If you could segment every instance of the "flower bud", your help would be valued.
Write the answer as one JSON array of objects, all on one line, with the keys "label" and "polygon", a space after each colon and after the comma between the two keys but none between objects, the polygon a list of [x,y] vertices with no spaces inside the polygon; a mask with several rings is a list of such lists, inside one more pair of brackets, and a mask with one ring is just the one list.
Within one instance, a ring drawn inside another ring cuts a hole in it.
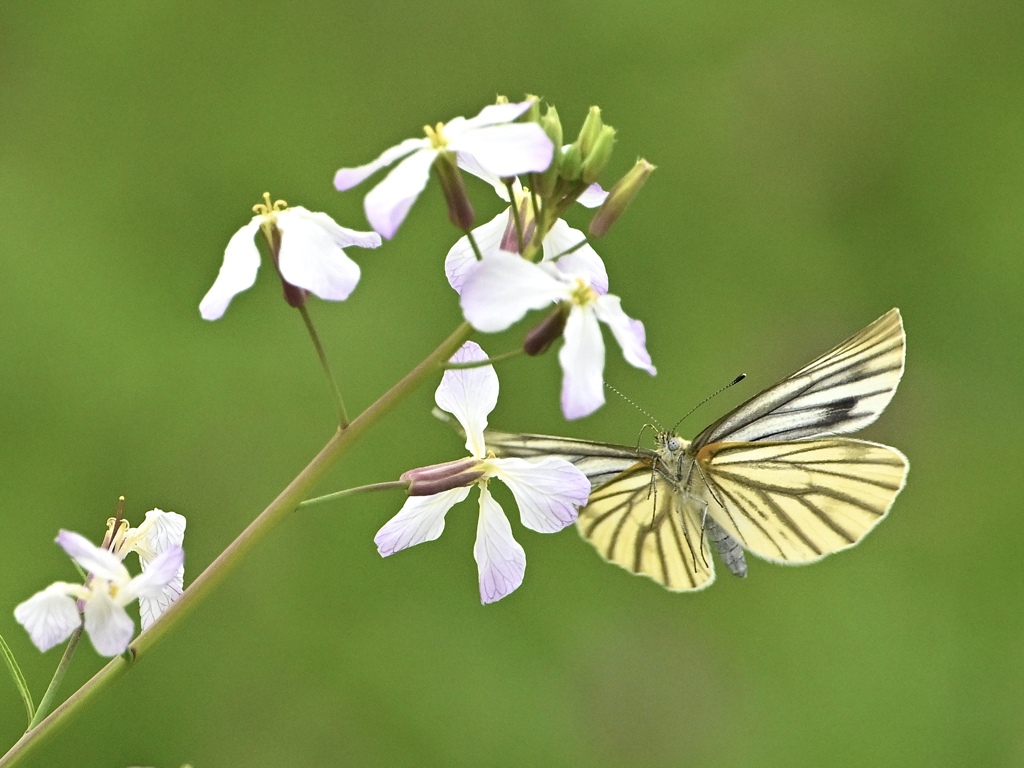
[{"label": "flower bud", "polygon": [[592,106],[589,110],[586,118],[578,136],[577,142],[580,146],[583,159],[587,157],[591,151],[601,132],[603,125],[600,108],[596,106]]},{"label": "flower bud", "polygon": [[529,94],[528,93],[527,98],[532,100],[532,103],[528,110],[520,117],[520,122],[532,122],[539,123],[541,120],[539,97]]},{"label": "flower bud", "polygon": [[447,205],[450,220],[454,226],[465,232],[471,231],[474,220],[474,212],[465,189],[462,177],[453,153],[446,152],[440,154],[434,164]]},{"label": "flower bud", "polygon": [[534,175],[534,185],[536,193],[543,199],[550,198],[554,190],[558,177],[561,164],[563,133],[562,127],[556,110],[553,106],[549,106],[545,114],[539,121],[542,128],[553,143],[554,151],[552,161],[547,170],[542,173]]},{"label": "flower bud", "polygon": [[627,207],[640,190],[650,175],[656,167],[643,159],[639,159],[634,166],[613,186],[605,200],[591,221],[589,227],[589,234],[594,237],[602,237]]},{"label": "flower bud", "polygon": [[523,349],[527,355],[536,356],[545,353],[557,339],[562,336],[569,314],[569,305],[561,304],[550,312],[548,316],[526,334],[524,338]]},{"label": "flower bud", "polygon": [[407,471],[400,476],[401,480],[408,483],[407,494],[411,496],[427,496],[461,487],[471,486],[485,474],[483,470],[478,468],[480,461],[472,457],[466,458]]},{"label": "flower bud", "polygon": [[615,129],[609,126],[603,126],[589,154],[585,156],[581,170],[581,177],[584,184],[588,186],[597,180],[610,159],[615,141]]},{"label": "flower bud", "polygon": [[578,141],[567,147],[563,152],[559,170],[559,177],[567,181],[576,181],[579,179],[582,165],[582,155]]}]

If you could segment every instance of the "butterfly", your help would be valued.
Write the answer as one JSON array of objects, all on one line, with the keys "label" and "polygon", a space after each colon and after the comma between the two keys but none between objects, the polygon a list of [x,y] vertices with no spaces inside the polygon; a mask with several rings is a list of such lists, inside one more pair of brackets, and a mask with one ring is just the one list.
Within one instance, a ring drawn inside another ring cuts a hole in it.
[{"label": "butterfly", "polygon": [[720,418],[688,442],[671,432],[658,432],[656,449],[632,447],[549,436],[486,431],[485,443],[496,455],[522,457],[559,456],[572,462],[587,475],[593,488],[587,505],[578,512],[577,529],[607,561],[654,580],[673,592],[707,588],[715,580],[710,545],[733,574],[746,576],[745,550],[769,561],[785,564],[806,564],[858,544],[886,515],[906,480],[909,464],[902,452],[878,443],[836,436],[857,430],[873,422],[890,402],[904,371],[905,336],[899,311],[894,308],[861,331]]}]

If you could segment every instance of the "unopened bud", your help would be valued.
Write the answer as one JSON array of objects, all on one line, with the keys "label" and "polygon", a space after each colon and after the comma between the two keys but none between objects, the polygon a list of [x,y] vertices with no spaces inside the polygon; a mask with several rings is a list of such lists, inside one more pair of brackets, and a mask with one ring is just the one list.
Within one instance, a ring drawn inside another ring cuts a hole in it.
[{"label": "unopened bud", "polygon": [[549,106],[545,114],[539,121],[540,125],[552,142],[554,149],[552,161],[547,170],[542,173],[534,175],[534,185],[536,193],[543,199],[547,199],[553,194],[561,166],[562,152],[563,130],[556,110],[553,106]]},{"label": "unopened bud", "polygon": [[526,334],[523,343],[523,350],[527,355],[536,356],[545,353],[555,341],[562,336],[567,320],[569,312],[569,305],[559,305],[543,320]]},{"label": "unopened bud", "polygon": [[615,129],[609,126],[603,126],[589,154],[585,156],[581,170],[581,180],[587,185],[594,183],[606,166],[611,157],[615,140]]},{"label": "unopened bud", "polygon": [[613,186],[605,200],[591,221],[589,227],[589,234],[594,237],[602,237],[633,200],[656,167],[643,159],[639,159],[633,167]]},{"label": "unopened bud", "polygon": [[577,142],[580,146],[583,158],[588,156],[597,140],[603,126],[600,108],[596,106],[592,106],[589,110],[586,118],[578,136]]},{"label": "unopened bud", "polygon": [[531,106],[528,109],[520,118],[521,122],[540,122],[541,119],[539,97],[529,94],[528,94],[526,98],[532,100]]},{"label": "unopened bud", "polygon": [[568,146],[563,152],[559,172],[559,176],[566,181],[577,181],[580,177],[583,158],[578,141]]},{"label": "unopened bud", "polygon": [[450,220],[454,226],[465,232],[471,231],[474,220],[474,212],[466,192],[460,171],[453,153],[446,152],[440,154],[434,164],[447,205]]},{"label": "unopened bud", "polygon": [[484,471],[478,468],[480,463],[478,459],[469,457],[462,459],[407,471],[399,477],[408,484],[407,494],[411,496],[428,496],[457,488],[470,486],[484,475]]}]

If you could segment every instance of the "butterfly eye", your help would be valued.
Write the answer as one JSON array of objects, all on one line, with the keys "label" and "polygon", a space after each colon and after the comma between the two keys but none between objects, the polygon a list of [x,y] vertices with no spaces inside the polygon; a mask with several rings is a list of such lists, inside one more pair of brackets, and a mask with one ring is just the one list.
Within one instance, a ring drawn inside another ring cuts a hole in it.
[{"label": "butterfly eye", "polygon": [[670,436],[666,442],[666,446],[668,450],[672,452],[676,452],[680,450],[681,444],[680,439],[676,436]]}]

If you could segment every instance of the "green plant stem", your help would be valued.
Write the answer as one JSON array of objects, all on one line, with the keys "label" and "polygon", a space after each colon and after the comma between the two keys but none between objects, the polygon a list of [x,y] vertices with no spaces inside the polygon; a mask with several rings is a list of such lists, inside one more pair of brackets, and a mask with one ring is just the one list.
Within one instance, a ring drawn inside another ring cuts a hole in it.
[{"label": "green plant stem", "polygon": [[338,412],[340,428],[344,429],[350,424],[339,387],[330,367],[324,348],[305,305],[298,306],[298,308],[314,345],[319,359],[333,392]]},{"label": "green plant stem", "polygon": [[321,496],[305,500],[298,505],[299,510],[347,497],[383,490],[391,490],[400,489],[404,491],[409,488],[409,483],[404,481],[398,480],[365,485],[342,490]]},{"label": "green plant stem", "polygon": [[139,636],[129,647],[132,662],[121,656],[113,659],[41,722],[26,732],[0,760],[0,768],[13,767],[60,729],[89,702],[118,679],[188,615],[244,558],[271,531],[298,506],[313,487],[355,442],[429,376],[437,373],[439,365],[447,361],[470,335],[473,328],[464,322],[426,358],[361,414],[345,429],[339,429],[313,459],[270,504],[195,580],[157,622]]},{"label": "green plant stem", "polygon": [[61,683],[66,673],[69,668],[83,630],[81,626],[72,633],[58,666],[26,730],[30,730],[37,725],[49,713]]},{"label": "green plant stem", "polygon": [[4,640],[0,635],[0,653],[4,658],[9,669],[13,680],[22,698],[27,714],[27,720],[30,724],[36,710],[29,687],[19,666],[11,650]]}]

